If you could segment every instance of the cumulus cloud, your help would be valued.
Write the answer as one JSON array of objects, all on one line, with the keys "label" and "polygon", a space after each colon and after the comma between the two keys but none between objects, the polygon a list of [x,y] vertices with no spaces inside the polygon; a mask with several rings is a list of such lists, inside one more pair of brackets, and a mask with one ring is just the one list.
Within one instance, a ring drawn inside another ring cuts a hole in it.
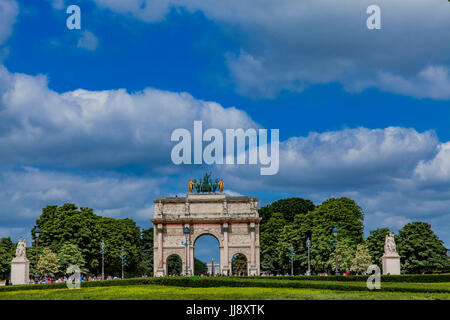
[{"label": "cumulus cloud", "polygon": [[119,218],[133,218],[138,224],[149,225],[152,216],[150,212],[155,198],[166,191],[160,187],[166,182],[165,178],[131,176],[114,172],[104,173],[71,173],[31,167],[23,167],[9,170],[4,168],[0,173],[0,236],[11,236],[15,239],[21,236],[29,237],[29,231],[41,213],[41,209],[48,205],[61,205],[65,203],[74,203],[79,206],[93,207],[95,213],[104,216]]},{"label": "cumulus cloud", "polygon": [[450,234],[447,230],[449,218],[448,209],[450,202],[450,144],[440,142],[433,131],[418,132],[412,128],[389,127],[384,129],[359,128],[320,133],[312,132],[304,137],[292,137],[280,144],[280,170],[277,175],[260,177],[256,166],[229,166],[221,168],[222,174],[227,177],[227,187],[238,189],[241,194],[270,191],[274,193],[299,196],[313,200],[317,205],[327,198],[344,196],[354,199],[363,209],[366,215],[365,223],[367,230],[388,225],[394,232],[410,221],[426,221],[432,224],[433,228],[447,244],[450,240]]},{"label": "cumulus cloud", "polygon": [[[430,131],[420,133],[411,128],[391,127],[383,129],[371,129],[359,127],[359,128],[319,133],[313,132],[304,137],[292,137],[280,143],[280,169],[277,175],[263,178],[264,184],[257,184],[262,188],[275,188],[296,190],[304,188],[310,192],[314,189],[325,190],[356,188],[393,183],[398,180],[411,178],[421,161],[429,161],[435,157],[441,145],[434,132]],[[224,170],[235,174],[241,185],[250,185],[254,182],[249,179],[256,171],[257,167],[245,167],[237,166],[227,166]]]},{"label": "cumulus cloud", "polygon": [[386,72],[379,72],[377,78],[379,87],[384,90],[405,95],[407,95],[419,98],[450,99],[450,81],[449,68],[445,66],[428,66],[419,72],[417,75],[410,77],[396,75]]},{"label": "cumulus cloud", "polygon": [[11,34],[13,30],[12,29],[19,11],[18,5],[16,1],[12,0],[0,0],[0,45],[4,43]]},{"label": "cumulus cloud", "polygon": [[98,44],[98,40],[96,36],[91,32],[86,30],[81,33],[81,37],[79,39],[77,43],[77,47],[85,49],[89,51],[95,51],[97,48]]},{"label": "cumulus cloud", "polygon": [[171,133],[176,128],[192,129],[194,120],[203,120],[205,126],[222,129],[229,128],[245,128],[257,126],[246,113],[233,107],[225,108],[216,103],[198,100],[187,93],[177,93],[148,88],[139,92],[129,93],[125,89],[98,91],[76,90],[60,94],[48,89],[46,76],[31,76],[23,74],[11,73],[3,67],[0,68],[0,149],[14,151],[3,155],[0,159],[0,163],[5,164],[19,163],[34,165],[47,165],[69,167],[114,168],[124,165],[134,164],[149,168],[171,165],[170,150],[174,143],[170,141]]},{"label": "cumulus cloud", "polygon": [[[0,71],[0,147],[3,151],[0,160],[0,226],[20,229],[25,225],[32,225],[45,205],[69,202],[94,208],[98,214],[114,217],[126,217],[148,222],[152,215],[153,199],[171,194],[185,194],[187,178],[198,177],[203,167],[174,166],[170,161],[171,133],[176,128],[192,128],[194,120],[203,120],[204,127],[225,128],[254,128],[259,127],[246,113],[236,108],[225,108],[217,103],[198,100],[188,94],[149,89],[131,93],[123,89],[99,91],[76,90],[60,94],[49,89],[46,77],[12,73],[1,66]],[[260,176],[258,165],[219,165],[212,169],[225,180],[226,189],[230,195],[249,194],[271,191],[272,199],[281,194],[301,196],[319,203],[329,197],[347,196],[356,200],[363,208],[366,215],[366,227],[390,226],[394,229],[408,221],[422,220],[430,222],[441,238],[449,242],[448,225],[450,198],[450,144],[439,140],[433,131],[417,132],[414,128],[390,127],[381,129],[356,128],[327,132],[313,132],[303,137],[292,137],[280,143],[280,172],[273,176]],[[120,168],[137,165],[145,169],[136,176],[125,175]]]},{"label": "cumulus cloud", "polygon": [[94,0],[98,6],[147,22],[156,22],[164,19],[171,8],[182,8],[190,12],[200,11],[216,23],[234,28],[223,28],[223,32],[233,32],[233,38],[242,50],[238,53],[227,53],[225,62],[228,66],[238,92],[254,97],[272,98],[281,90],[300,91],[312,84],[338,82],[351,91],[359,91],[371,87],[390,92],[436,99],[450,99],[448,75],[450,49],[450,43],[443,41],[450,26],[450,13],[447,2],[436,0],[425,1],[419,0],[377,1],[382,11],[381,30],[368,30],[366,26],[366,8],[374,2],[367,0],[358,1],[350,0],[337,1],[327,0],[306,1],[290,0],[273,1],[269,0],[252,0],[246,1],[234,0],[222,1],[219,6],[216,0],[179,0],[163,1],[137,0],[124,2],[116,0]]}]

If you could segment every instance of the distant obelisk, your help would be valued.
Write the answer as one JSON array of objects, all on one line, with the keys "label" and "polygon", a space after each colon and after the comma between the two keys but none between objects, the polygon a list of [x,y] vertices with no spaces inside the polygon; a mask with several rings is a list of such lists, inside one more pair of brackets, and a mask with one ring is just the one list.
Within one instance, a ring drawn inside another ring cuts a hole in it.
[{"label": "distant obelisk", "polygon": [[26,240],[22,240],[20,237],[16,250],[16,254],[15,258],[11,261],[11,283],[14,285],[25,284],[29,284],[29,261],[26,256]]},{"label": "distant obelisk", "polygon": [[384,249],[384,254],[382,257],[382,270],[384,275],[401,275],[400,268],[400,257],[396,250],[396,247],[394,238],[394,234],[390,232],[390,233],[386,235]]}]

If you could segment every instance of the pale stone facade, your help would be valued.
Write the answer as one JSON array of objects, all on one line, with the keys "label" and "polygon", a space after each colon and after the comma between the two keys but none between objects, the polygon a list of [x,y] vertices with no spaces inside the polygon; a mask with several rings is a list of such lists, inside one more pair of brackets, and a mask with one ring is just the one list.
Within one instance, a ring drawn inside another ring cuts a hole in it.
[{"label": "pale stone facade", "polygon": [[[258,214],[258,202],[256,198],[244,196],[238,197],[228,197],[224,194],[189,194],[185,197],[171,197],[161,198],[154,201],[154,217],[152,221],[154,225],[154,276],[167,276],[167,260],[173,253],[181,257],[183,273],[193,274],[195,241],[202,235],[212,235],[218,240],[220,249],[220,273],[224,275],[231,275],[231,258],[238,253],[243,254],[247,259],[248,275],[259,275],[260,271],[259,242],[259,223],[261,219]],[[186,237],[184,233],[187,226],[189,232]]]}]

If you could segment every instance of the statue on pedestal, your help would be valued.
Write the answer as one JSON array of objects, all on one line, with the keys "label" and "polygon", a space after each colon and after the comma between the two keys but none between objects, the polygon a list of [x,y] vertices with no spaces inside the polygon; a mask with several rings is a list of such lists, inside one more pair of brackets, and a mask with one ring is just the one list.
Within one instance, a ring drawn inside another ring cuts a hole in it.
[{"label": "statue on pedestal", "polygon": [[29,284],[29,261],[26,256],[26,240],[23,240],[21,236],[18,242],[16,250],[16,254],[15,258],[11,261],[11,280],[12,284],[16,285],[21,284]]},{"label": "statue on pedestal", "polygon": [[390,232],[385,236],[384,254],[382,257],[382,264],[383,274],[396,275],[400,275],[400,257],[396,250],[396,246],[393,233]]}]

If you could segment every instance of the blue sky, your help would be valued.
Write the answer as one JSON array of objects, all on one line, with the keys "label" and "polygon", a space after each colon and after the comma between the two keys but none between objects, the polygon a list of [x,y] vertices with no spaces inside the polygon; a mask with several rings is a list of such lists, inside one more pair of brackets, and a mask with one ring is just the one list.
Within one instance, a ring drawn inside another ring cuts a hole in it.
[{"label": "blue sky", "polygon": [[[442,1],[378,1],[382,11],[382,30],[368,30],[365,25],[368,1],[292,1],[228,1],[219,6],[217,1],[105,0],[64,1],[0,0],[0,145],[3,151],[0,157],[0,236],[27,236],[43,205],[70,202],[94,208],[96,213],[114,217],[132,217],[143,227],[149,227],[153,201],[156,197],[186,193],[186,179],[199,176],[207,169],[224,178],[227,193],[258,196],[261,206],[283,197],[298,196],[311,199],[317,204],[330,197],[348,196],[356,200],[365,212],[365,231],[386,226],[396,231],[410,221],[427,221],[446,245],[450,245],[449,221],[450,187],[450,45],[446,31],[450,26],[450,5]],[[174,128],[192,128],[194,120],[203,120],[205,127],[228,128],[280,128],[280,172],[274,176],[260,176],[256,166],[175,166],[170,159],[170,134]],[[67,30],[66,7],[75,3],[81,7],[81,30]]]}]

